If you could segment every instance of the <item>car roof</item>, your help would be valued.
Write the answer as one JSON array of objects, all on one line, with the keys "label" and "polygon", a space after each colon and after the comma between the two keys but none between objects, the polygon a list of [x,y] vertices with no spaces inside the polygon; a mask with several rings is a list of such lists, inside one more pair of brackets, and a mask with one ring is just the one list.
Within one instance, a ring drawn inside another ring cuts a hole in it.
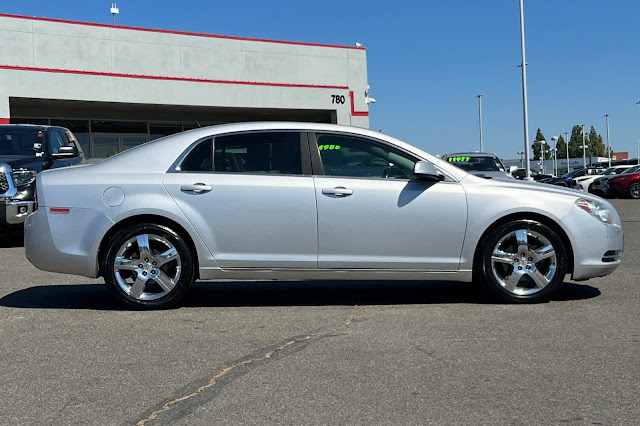
[{"label": "car roof", "polygon": [[494,153],[482,152],[458,152],[456,153],[444,154],[443,157],[458,156],[479,157],[484,157],[491,156],[496,157],[498,156]]},{"label": "car roof", "polygon": [[46,130],[52,128],[57,128],[66,130],[67,129],[59,126],[44,125],[32,124],[2,124],[0,128],[4,128],[9,127],[19,129],[37,129]]},{"label": "car roof", "polygon": [[290,122],[265,122],[245,122],[224,124],[199,128],[168,136],[140,145],[95,164],[94,169],[116,167],[128,170],[132,167],[139,167],[141,161],[146,162],[151,155],[159,159],[152,168],[167,170],[180,153],[197,141],[205,138],[222,136],[226,134],[256,131],[282,131],[339,132],[360,136],[370,137],[408,151],[435,164],[458,181],[469,175],[463,170],[415,146],[380,132],[360,127],[320,123]]}]

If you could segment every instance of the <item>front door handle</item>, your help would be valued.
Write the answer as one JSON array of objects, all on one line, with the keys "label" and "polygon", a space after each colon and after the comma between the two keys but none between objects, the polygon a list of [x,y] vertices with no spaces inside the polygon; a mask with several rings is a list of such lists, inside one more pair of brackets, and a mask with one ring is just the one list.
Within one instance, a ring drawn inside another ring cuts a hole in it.
[{"label": "front door handle", "polygon": [[344,187],[337,187],[333,188],[328,188],[322,189],[322,193],[326,195],[333,195],[337,197],[344,197],[349,196],[353,194],[353,191]]},{"label": "front door handle", "polygon": [[206,185],[202,183],[195,183],[197,184],[188,185],[184,185],[180,187],[180,190],[184,192],[192,192],[196,194],[200,194],[211,191],[212,187],[208,185]]}]

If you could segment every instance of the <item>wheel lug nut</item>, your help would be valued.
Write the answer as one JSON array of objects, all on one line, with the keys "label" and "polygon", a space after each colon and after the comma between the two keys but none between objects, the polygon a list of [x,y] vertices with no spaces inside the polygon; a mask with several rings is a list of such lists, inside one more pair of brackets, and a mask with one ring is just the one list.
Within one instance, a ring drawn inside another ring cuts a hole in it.
[{"label": "wheel lug nut", "polygon": [[151,274],[155,275],[156,273],[156,271],[155,270],[151,270]]},{"label": "wheel lug nut", "polygon": [[154,260],[152,263],[153,266],[156,266],[157,264],[156,260],[155,262]]},{"label": "wheel lug nut", "polygon": [[531,256],[530,258],[529,256],[528,261],[532,261],[533,260]]},{"label": "wheel lug nut", "polygon": [[146,270],[145,272],[144,270],[142,273],[143,276],[146,276],[147,274]]},{"label": "wheel lug nut", "polygon": [[522,270],[522,266],[518,266],[518,270]]},{"label": "wheel lug nut", "polygon": [[139,264],[138,266],[139,268],[143,268],[143,264]]},{"label": "wheel lug nut", "polygon": [[149,262],[149,259],[147,258],[144,259],[145,262]]},{"label": "wheel lug nut", "polygon": [[530,269],[532,268],[528,265],[527,264],[526,269]]}]

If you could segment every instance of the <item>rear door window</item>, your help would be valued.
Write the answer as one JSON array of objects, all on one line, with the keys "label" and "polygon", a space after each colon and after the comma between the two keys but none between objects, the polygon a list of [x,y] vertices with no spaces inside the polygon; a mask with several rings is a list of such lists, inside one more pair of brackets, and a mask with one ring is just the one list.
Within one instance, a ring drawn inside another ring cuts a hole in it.
[{"label": "rear door window", "polygon": [[192,149],[180,165],[180,170],[186,172],[213,172],[213,139],[208,139],[201,142]]},{"label": "rear door window", "polygon": [[221,172],[251,174],[266,174],[297,175],[302,174],[301,149],[301,137],[299,132],[257,132],[216,137],[214,143],[214,171]]}]

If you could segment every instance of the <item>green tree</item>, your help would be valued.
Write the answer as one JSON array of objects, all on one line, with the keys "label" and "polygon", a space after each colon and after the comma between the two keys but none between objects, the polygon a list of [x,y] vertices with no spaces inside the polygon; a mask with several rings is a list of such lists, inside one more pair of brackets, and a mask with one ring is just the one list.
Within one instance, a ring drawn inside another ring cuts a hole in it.
[{"label": "green tree", "polygon": [[551,156],[548,144],[547,146],[537,142],[544,140],[548,143],[542,132],[540,128],[538,128],[537,131],[533,146],[533,160],[539,160],[541,156],[541,147],[545,147],[545,159],[550,159]]},{"label": "green tree", "polygon": [[566,149],[567,145],[563,137],[559,136],[557,143],[556,141],[557,158],[566,158]]},{"label": "green tree", "polygon": [[588,148],[587,148],[591,156],[597,156],[604,157],[606,154],[606,147],[600,134],[598,134],[592,125],[590,131],[587,137],[587,142]]},{"label": "green tree", "polygon": [[583,155],[583,150],[582,146],[583,140],[582,129],[581,125],[574,125],[572,129],[569,145],[570,157],[573,158],[581,158]]}]

